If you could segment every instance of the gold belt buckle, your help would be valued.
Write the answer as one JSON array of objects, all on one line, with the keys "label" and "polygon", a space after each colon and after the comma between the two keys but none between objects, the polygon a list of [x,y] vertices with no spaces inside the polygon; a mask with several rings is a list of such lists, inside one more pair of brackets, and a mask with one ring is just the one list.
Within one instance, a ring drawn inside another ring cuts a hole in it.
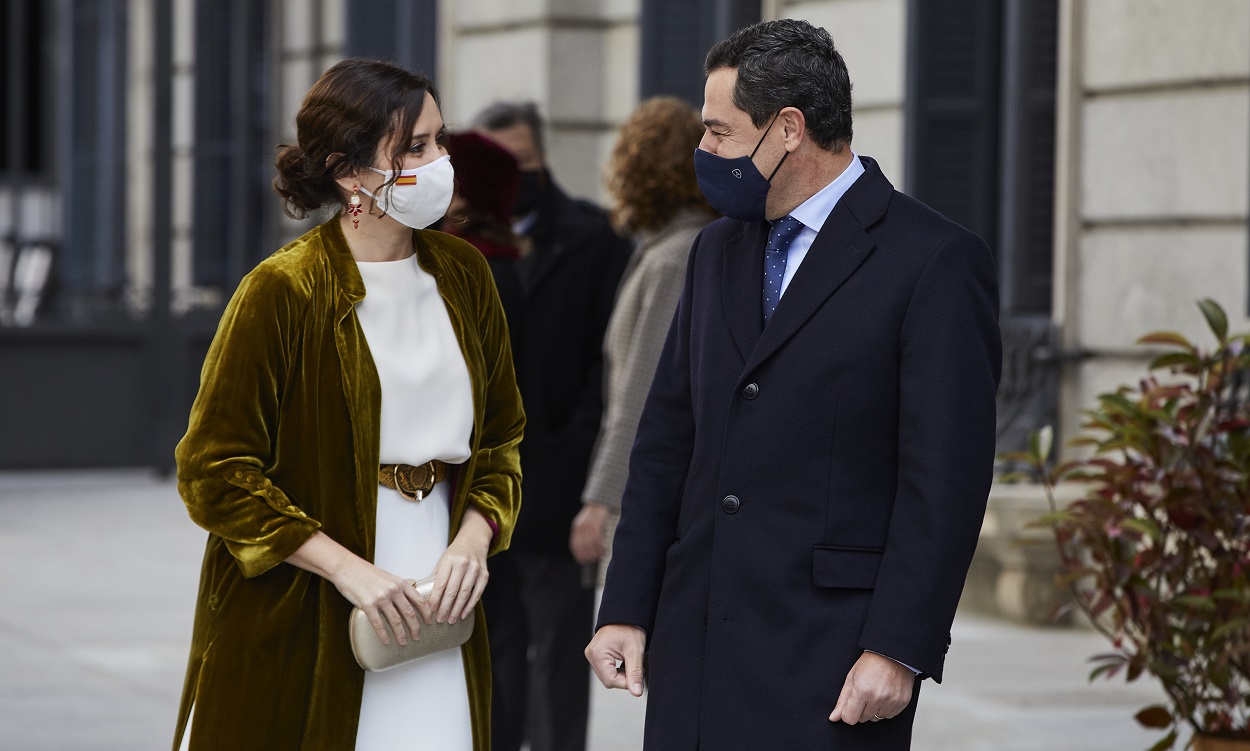
[{"label": "gold belt buckle", "polygon": [[435,469],[433,461],[429,463],[429,469],[430,489],[424,489],[418,488],[412,491],[412,495],[407,494],[401,485],[398,473],[399,464],[393,465],[393,478],[396,491],[405,499],[415,502],[419,502],[423,500],[427,492],[432,489],[435,478]]}]

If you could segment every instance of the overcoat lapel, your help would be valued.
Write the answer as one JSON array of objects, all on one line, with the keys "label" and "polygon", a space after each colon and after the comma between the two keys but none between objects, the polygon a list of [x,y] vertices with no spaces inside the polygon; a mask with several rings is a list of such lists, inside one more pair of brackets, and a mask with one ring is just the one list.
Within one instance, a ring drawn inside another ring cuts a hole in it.
[{"label": "overcoat lapel", "polygon": [[[764,327],[748,359],[744,374],[754,369],[784,345],[817,311],[825,301],[855,273],[874,250],[875,244],[866,231],[883,216],[893,189],[874,161],[860,156],[866,171],[836,204],[784,293],[768,324]],[[762,277],[762,240],[758,245],[761,256],[757,264],[757,276]]]},{"label": "overcoat lapel", "polygon": [[746,370],[751,370],[769,357],[792,336],[818,309],[860,266],[873,250],[874,243],[853,218],[844,202],[840,201],[834,208],[785,291],[769,322],[765,327],[748,361]]},{"label": "overcoat lapel", "polygon": [[743,232],[727,242],[723,253],[722,288],[724,312],[729,329],[742,357],[745,362],[755,348],[763,330],[762,303],[763,251],[767,240],[768,224],[762,223],[746,224]]}]

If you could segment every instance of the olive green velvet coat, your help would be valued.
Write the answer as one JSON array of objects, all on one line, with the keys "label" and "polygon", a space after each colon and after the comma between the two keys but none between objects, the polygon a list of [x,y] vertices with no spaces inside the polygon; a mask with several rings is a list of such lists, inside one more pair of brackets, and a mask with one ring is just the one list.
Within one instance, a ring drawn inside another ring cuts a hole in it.
[{"label": "olive green velvet coat", "polygon": [[[223,315],[204,365],[187,433],[176,449],[179,491],[194,521],[210,532],[204,557],[190,656],[174,747],[182,735],[194,703],[191,749],[348,751],[354,747],[364,675],[352,656],[346,632],[351,605],[328,580],[282,562],[318,529],[361,557],[372,561],[375,541],[380,398],[379,379],[353,306],[365,297],[364,286],[336,216],[265,260],[243,279]],[[486,261],[476,249],[455,237],[432,231],[416,231],[413,240],[421,267],[435,276],[471,376],[474,399],[472,455],[455,476],[450,529],[454,537],[469,503],[499,525],[491,553],[507,548],[520,500],[518,449],[525,419],[515,381],[506,323]],[[489,750],[490,673],[487,640],[479,604],[475,634],[463,648],[476,751]]]}]

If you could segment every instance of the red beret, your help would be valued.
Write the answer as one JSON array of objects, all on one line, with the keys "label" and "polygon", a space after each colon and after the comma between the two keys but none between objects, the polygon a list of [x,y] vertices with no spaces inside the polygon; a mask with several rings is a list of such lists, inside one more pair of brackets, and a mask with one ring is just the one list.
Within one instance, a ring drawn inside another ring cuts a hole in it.
[{"label": "red beret", "polygon": [[472,208],[493,218],[507,227],[511,222],[510,210],[516,199],[520,177],[517,161],[509,151],[482,134],[470,131],[450,134],[447,147],[456,173],[458,193]]}]

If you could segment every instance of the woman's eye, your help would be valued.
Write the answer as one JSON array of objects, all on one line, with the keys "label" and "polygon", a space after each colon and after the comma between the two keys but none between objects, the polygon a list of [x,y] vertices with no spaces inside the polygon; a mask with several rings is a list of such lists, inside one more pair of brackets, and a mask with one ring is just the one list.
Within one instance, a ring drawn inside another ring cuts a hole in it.
[{"label": "woman's eye", "polygon": [[424,142],[419,142],[413,144],[410,148],[410,153],[419,154],[423,152],[424,146]]}]

